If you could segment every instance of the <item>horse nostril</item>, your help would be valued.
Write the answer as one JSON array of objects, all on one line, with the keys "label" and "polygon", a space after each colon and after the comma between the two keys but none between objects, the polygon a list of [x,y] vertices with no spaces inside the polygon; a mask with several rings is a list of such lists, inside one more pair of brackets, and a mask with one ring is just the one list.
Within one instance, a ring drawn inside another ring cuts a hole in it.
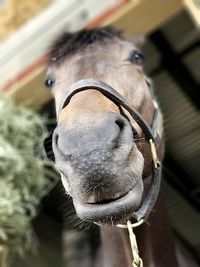
[{"label": "horse nostril", "polygon": [[124,121],[121,119],[117,119],[115,122],[118,126],[120,129],[120,130],[124,130],[123,129],[125,125]]},{"label": "horse nostril", "polygon": [[125,127],[125,123],[123,119],[121,118],[117,118],[115,121],[116,125],[119,127],[120,132],[118,132],[118,135],[116,139],[115,138],[115,143],[114,148],[117,149],[121,147],[121,139],[122,139],[124,135],[124,131],[123,131]]},{"label": "horse nostril", "polygon": [[53,139],[55,145],[58,146],[58,137],[59,137],[57,133],[54,133],[53,137],[54,141]]}]

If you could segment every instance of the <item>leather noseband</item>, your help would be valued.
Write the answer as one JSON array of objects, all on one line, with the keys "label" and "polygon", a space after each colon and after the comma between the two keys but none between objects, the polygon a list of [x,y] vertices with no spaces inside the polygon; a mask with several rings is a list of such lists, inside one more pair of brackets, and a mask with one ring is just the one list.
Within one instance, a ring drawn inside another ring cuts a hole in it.
[{"label": "leather noseband", "polygon": [[[137,221],[146,220],[150,213],[156,201],[159,191],[160,187],[161,175],[161,164],[158,160],[156,150],[160,144],[162,133],[162,116],[158,106],[153,95],[152,95],[154,106],[154,114],[152,123],[151,128],[135,109],[131,108],[127,102],[117,91],[107,84],[101,81],[93,79],[87,79],[85,80],[81,80],[72,84],[66,91],[60,104],[58,110],[58,114],[60,114],[61,110],[68,105],[72,97],[79,92],[92,89],[96,90],[100,92],[116,104],[122,107],[127,110],[132,117],[142,129],[145,135],[146,140],[150,146],[152,157],[153,173],[151,185],[149,190],[142,204],[139,209],[133,213],[133,218]],[[52,150],[51,145],[51,136],[45,140],[45,148],[48,156],[52,157],[53,153],[50,149]]]}]

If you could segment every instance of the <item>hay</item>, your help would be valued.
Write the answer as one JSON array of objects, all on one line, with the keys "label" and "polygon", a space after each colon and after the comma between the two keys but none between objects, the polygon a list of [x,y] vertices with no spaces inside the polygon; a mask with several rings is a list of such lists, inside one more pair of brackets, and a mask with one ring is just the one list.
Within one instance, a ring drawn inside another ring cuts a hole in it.
[{"label": "hay", "polygon": [[16,106],[12,103],[4,98],[0,98],[0,250],[7,249],[12,252],[22,254],[26,249],[30,249],[34,245],[32,232],[31,221],[36,215],[41,198],[50,190],[57,180],[56,174],[48,168],[50,164],[45,155],[43,148],[42,142],[47,133],[44,126],[45,122],[43,118],[34,112],[21,107]]}]

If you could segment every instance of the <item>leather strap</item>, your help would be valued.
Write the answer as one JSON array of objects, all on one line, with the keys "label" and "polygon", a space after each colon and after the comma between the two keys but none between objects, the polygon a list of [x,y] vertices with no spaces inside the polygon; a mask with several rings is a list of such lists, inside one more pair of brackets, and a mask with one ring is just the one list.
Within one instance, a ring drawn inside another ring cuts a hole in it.
[{"label": "leather strap", "polygon": [[[66,91],[60,104],[58,110],[58,114],[60,114],[61,110],[66,106],[67,106],[73,96],[79,92],[91,89],[95,89],[95,90],[99,91],[115,103],[123,107],[130,113],[133,118],[143,130],[147,139],[147,140],[151,139],[153,140],[157,138],[156,133],[157,132],[153,132],[146,122],[136,110],[131,108],[127,102],[117,91],[107,84],[101,81],[93,79],[87,79],[85,80],[81,80],[77,82],[72,84]],[[156,126],[153,127],[156,128]]]},{"label": "leather strap", "polygon": [[142,220],[146,221],[154,206],[158,196],[160,190],[161,178],[162,169],[162,165],[159,161],[159,166],[155,169],[154,167],[153,174],[153,175],[150,189],[147,194],[141,206],[138,211],[134,212],[133,215],[134,219],[138,222]]}]

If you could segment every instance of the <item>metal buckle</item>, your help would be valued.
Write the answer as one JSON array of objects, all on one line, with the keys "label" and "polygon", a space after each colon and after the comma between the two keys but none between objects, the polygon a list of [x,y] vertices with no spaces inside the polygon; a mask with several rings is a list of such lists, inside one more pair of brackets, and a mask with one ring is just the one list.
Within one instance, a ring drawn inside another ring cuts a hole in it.
[{"label": "metal buckle", "polygon": [[152,139],[149,139],[150,148],[152,156],[154,168],[157,169],[158,167],[158,159],[156,149],[155,144]]},{"label": "metal buckle", "polygon": [[160,117],[159,124],[158,123],[157,133],[160,139],[162,138],[163,130],[163,118],[161,113]]},{"label": "metal buckle", "polygon": [[[133,228],[135,228],[139,226],[144,223],[144,219],[139,220],[141,221],[131,224],[132,229]],[[128,226],[124,224],[117,224],[117,227],[122,228],[128,228]]]}]

